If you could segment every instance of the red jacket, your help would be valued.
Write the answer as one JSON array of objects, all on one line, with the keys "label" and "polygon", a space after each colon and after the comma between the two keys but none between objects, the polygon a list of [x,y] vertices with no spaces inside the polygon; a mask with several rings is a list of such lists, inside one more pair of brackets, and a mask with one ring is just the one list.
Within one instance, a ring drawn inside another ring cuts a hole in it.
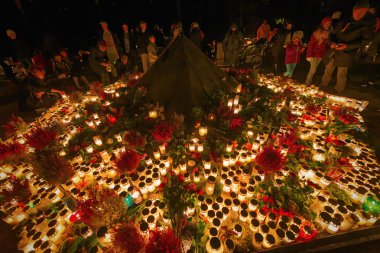
[{"label": "red jacket", "polygon": [[304,48],[302,44],[301,43],[295,44],[292,43],[294,42],[290,42],[287,46],[286,49],[285,64],[290,64],[299,63],[301,57],[301,53],[305,52],[304,51]]},{"label": "red jacket", "polygon": [[311,37],[307,47],[307,51],[306,58],[323,58],[329,48],[328,39],[325,39],[320,43],[319,44],[315,37],[315,32],[314,32]]}]

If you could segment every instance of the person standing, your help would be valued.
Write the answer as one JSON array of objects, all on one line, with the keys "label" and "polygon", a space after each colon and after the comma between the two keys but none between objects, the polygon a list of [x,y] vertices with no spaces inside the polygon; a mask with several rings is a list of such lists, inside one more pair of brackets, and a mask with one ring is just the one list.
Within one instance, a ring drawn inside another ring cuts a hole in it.
[{"label": "person standing", "polygon": [[270,26],[267,21],[267,20],[264,19],[262,23],[259,27],[257,31],[257,35],[255,39],[256,41],[260,41],[260,40],[265,42],[268,38],[270,34]]},{"label": "person standing", "polygon": [[100,23],[102,30],[101,38],[106,41],[107,45],[107,54],[111,68],[112,75],[115,79],[117,77],[117,73],[115,65],[116,62],[119,58],[122,52],[120,44],[120,42],[117,35],[109,30],[107,21],[101,21]]},{"label": "person standing", "polygon": [[111,66],[108,62],[107,55],[107,44],[105,40],[102,40],[98,42],[96,47],[95,47],[90,50],[89,59],[89,63],[91,70],[97,74],[100,80],[104,85],[108,85],[110,82],[108,74],[110,71]]},{"label": "person standing", "polygon": [[199,24],[198,22],[193,22],[191,25],[190,31],[189,34],[189,38],[193,43],[196,46],[201,50],[202,48],[202,42],[204,38],[204,34],[203,33],[200,29]]},{"label": "person standing", "polygon": [[86,66],[83,57],[83,55],[87,55],[90,53],[87,51],[79,50],[78,54],[74,56],[70,56],[65,48],[60,50],[60,54],[62,57],[63,61],[65,61],[70,67],[70,74],[73,80],[75,87],[79,90],[83,90],[82,86],[80,86],[79,81],[79,77],[89,88],[89,83],[86,76],[85,75]]},{"label": "person standing", "polygon": [[357,55],[362,46],[369,43],[373,36],[373,32],[371,29],[375,24],[375,17],[368,12],[369,8],[369,2],[362,0],[357,2],[353,9],[352,17],[351,21],[345,24],[341,23],[337,26],[336,34],[332,39],[331,48],[333,53],[329,56],[322,79],[321,88],[326,88],[332,79],[332,75],[337,67],[337,82],[334,90],[339,94],[344,90],[346,85],[348,68],[352,61],[354,56]]},{"label": "person standing", "polygon": [[327,17],[322,20],[320,27],[314,31],[310,39],[307,48],[306,60],[310,62],[310,68],[306,80],[306,85],[311,85],[313,77],[318,67],[326,53],[329,47],[329,35],[331,31],[331,25],[332,19],[329,17]]},{"label": "person standing", "polygon": [[127,24],[125,22],[122,26],[123,32],[123,43],[124,41],[123,45],[124,47],[123,49],[125,50],[123,50],[125,54],[130,55],[131,48],[130,37],[129,29]]},{"label": "person standing", "polygon": [[145,72],[148,70],[149,66],[148,46],[149,42],[149,33],[147,30],[147,25],[145,21],[141,21],[140,24],[140,31],[137,35],[137,39],[136,44],[138,53],[140,56],[142,64],[143,71]]},{"label": "person standing", "polygon": [[276,74],[280,73],[279,72],[279,61],[281,56],[284,55],[284,52],[287,45],[291,40],[291,33],[293,25],[291,21],[288,20],[283,26],[279,25],[277,33],[273,36],[271,36],[271,44],[272,50],[271,50],[273,62],[274,69]]},{"label": "person standing", "polygon": [[293,35],[292,40],[286,47],[286,51],[285,62],[287,71],[284,74],[285,78],[286,77],[292,78],[296,65],[300,62],[301,54],[304,53],[305,49],[302,43],[303,33],[302,31],[296,31]]},{"label": "person standing", "polygon": [[241,45],[243,40],[243,36],[238,27],[234,22],[233,24],[231,24],[230,28],[225,37],[223,41],[224,59],[224,64],[233,66],[237,64],[239,56],[240,50]]},{"label": "person standing", "polygon": [[155,43],[155,37],[154,35],[150,35],[149,38],[148,50],[149,62],[149,68],[157,61],[158,57],[158,52],[157,47]]}]

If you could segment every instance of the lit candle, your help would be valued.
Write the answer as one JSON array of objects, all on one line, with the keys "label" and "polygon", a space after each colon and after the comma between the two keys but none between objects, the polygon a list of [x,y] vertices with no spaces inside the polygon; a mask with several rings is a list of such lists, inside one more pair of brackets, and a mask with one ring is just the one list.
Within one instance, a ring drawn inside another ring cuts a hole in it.
[{"label": "lit candle", "polygon": [[117,141],[118,142],[122,142],[123,139],[122,138],[120,134],[117,134],[114,136]]},{"label": "lit candle", "polygon": [[159,151],[155,151],[154,153],[153,151],[154,158],[157,160],[159,160],[161,156]]},{"label": "lit candle", "polygon": [[187,171],[187,165],[185,161],[181,161],[179,165],[180,171],[182,174],[186,173]]},{"label": "lit candle", "polygon": [[230,153],[231,151],[232,153],[233,146],[232,142],[228,142],[230,143],[227,143],[226,150],[226,152]]},{"label": "lit candle", "polygon": [[203,142],[199,142],[197,147],[197,151],[199,152],[203,152],[204,148],[203,146]]},{"label": "lit candle", "polygon": [[236,88],[236,93],[240,93],[241,91],[242,84],[238,84]]},{"label": "lit candle", "polygon": [[93,151],[93,147],[90,145],[86,147],[86,151],[89,153],[92,153]]},{"label": "lit candle", "polygon": [[205,125],[204,127],[200,127],[199,130],[199,134],[200,136],[204,136],[207,135],[208,131],[207,127]]},{"label": "lit candle", "polygon": [[93,139],[95,144],[99,146],[102,146],[103,144],[102,140],[100,136],[94,136]]},{"label": "lit candle", "polygon": [[239,104],[239,95],[236,95],[233,101],[233,103],[235,106]]},{"label": "lit candle", "polygon": [[207,179],[206,188],[205,190],[207,195],[213,195],[214,191],[216,178],[213,176],[209,176]]},{"label": "lit candle", "polygon": [[228,107],[232,107],[233,105],[233,100],[231,99],[227,101],[229,102],[227,103]]},{"label": "lit candle", "polygon": [[196,145],[194,143],[190,143],[189,146],[189,151],[194,152],[195,150]]},{"label": "lit candle", "polygon": [[157,111],[153,110],[151,111],[149,111],[149,117],[153,119],[157,118]]}]

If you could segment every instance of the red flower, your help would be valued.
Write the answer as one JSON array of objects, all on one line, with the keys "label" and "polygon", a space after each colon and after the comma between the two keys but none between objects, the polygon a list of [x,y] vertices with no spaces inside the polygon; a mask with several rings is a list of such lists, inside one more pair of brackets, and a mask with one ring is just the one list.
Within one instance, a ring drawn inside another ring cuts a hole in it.
[{"label": "red flower", "polygon": [[160,143],[166,143],[170,142],[173,134],[173,130],[171,126],[167,123],[166,122],[162,122],[160,123],[154,127],[154,131],[153,131],[152,135],[155,140]]},{"label": "red flower", "polygon": [[234,118],[230,120],[229,125],[230,130],[234,130],[235,128],[240,127],[243,125],[244,121],[239,117],[234,117]]},{"label": "red flower", "polygon": [[29,198],[31,195],[30,189],[29,187],[28,180],[21,180],[12,175],[8,176],[8,180],[9,186],[4,189],[0,193],[0,194],[5,200],[5,201],[9,202],[14,199],[19,202],[26,202]]},{"label": "red flower", "polygon": [[277,171],[283,168],[284,165],[286,161],[286,159],[281,153],[279,149],[275,149],[271,146],[267,146],[269,147],[264,147],[262,151],[256,156],[256,163],[263,169],[265,173],[268,173],[272,171]]},{"label": "red flower", "polygon": [[346,166],[350,167],[352,166],[348,158],[341,157],[341,159],[340,157],[337,161],[337,164],[341,166]]},{"label": "red flower", "polygon": [[30,134],[25,136],[29,145],[37,150],[42,150],[52,143],[56,141],[57,136],[57,132],[53,130],[41,128],[37,128],[37,129],[32,130]]},{"label": "red flower", "polygon": [[195,183],[191,183],[187,186],[187,190],[190,192],[196,192],[197,191],[197,187]]},{"label": "red flower", "polygon": [[191,152],[190,155],[192,158],[199,160],[201,156],[201,154],[197,152]]},{"label": "red flower", "polygon": [[111,125],[115,124],[117,120],[118,119],[114,116],[110,114],[108,114],[106,116],[107,118],[107,122]]},{"label": "red flower", "polygon": [[338,137],[333,135],[328,136],[325,140],[326,142],[327,143],[331,143],[337,146],[344,146],[347,144],[343,141],[338,139]]},{"label": "red flower", "polygon": [[150,235],[149,241],[145,248],[145,252],[148,253],[179,253],[180,251],[180,243],[179,239],[175,236],[174,232],[171,228],[166,230],[160,231],[156,230],[151,232]]},{"label": "red flower", "polygon": [[8,137],[10,137],[14,135],[21,126],[26,126],[26,125],[22,118],[16,116],[12,114],[10,121],[2,126],[5,132],[5,136]]},{"label": "red flower", "polygon": [[348,125],[349,124],[355,124],[359,121],[358,120],[355,116],[346,114],[347,115],[340,115],[338,118],[338,120]]},{"label": "red flower", "polygon": [[23,156],[25,152],[25,147],[22,145],[18,143],[9,143],[11,144],[0,143],[0,161],[17,158]]},{"label": "red flower", "polygon": [[113,240],[113,247],[115,247],[116,252],[126,253],[135,252],[141,252],[144,246],[144,240],[141,234],[133,223],[127,223],[129,224],[124,224],[114,229],[112,238]]},{"label": "red flower", "polygon": [[279,136],[279,142],[280,146],[285,145],[287,145],[289,147],[293,146],[296,142],[298,140],[298,136],[296,134],[295,130],[292,130],[291,132],[283,134]]},{"label": "red flower", "polygon": [[183,183],[185,180],[184,175],[180,174],[178,176],[178,180],[181,182],[179,183]]},{"label": "red flower", "polygon": [[203,195],[203,191],[200,187],[197,191],[197,195]]},{"label": "red flower", "polygon": [[126,141],[128,145],[135,148],[144,146],[146,141],[146,137],[141,135],[140,133],[132,131],[128,131],[124,136],[124,140]]},{"label": "red flower", "polygon": [[265,195],[262,200],[264,202],[268,204],[272,204],[273,206],[274,202],[274,199],[272,197]]},{"label": "red flower", "polygon": [[117,159],[115,163],[118,169],[122,172],[130,174],[134,174],[135,173],[138,166],[142,157],[136,152],[134,150],[128,149],[120,154],[119,158]]},{"label": "red flower", "polygon": [[162,191],[162,190],[166,185],[168,181],[168,177],[164,177],[161,183],[158,187],[158,190],[161,191]]},{"label": "red flower", "polygon": [[286,209],[279,208],[278,214],[281,216],[283,216],[294,217],[295,215],[293,212],[285,210]]},{"label": "red flower", "polygon": [[316,114],[321,110],[321,106],[318,105],[308,104],[305,109],[307,113],[308,112],[312,114]]}]

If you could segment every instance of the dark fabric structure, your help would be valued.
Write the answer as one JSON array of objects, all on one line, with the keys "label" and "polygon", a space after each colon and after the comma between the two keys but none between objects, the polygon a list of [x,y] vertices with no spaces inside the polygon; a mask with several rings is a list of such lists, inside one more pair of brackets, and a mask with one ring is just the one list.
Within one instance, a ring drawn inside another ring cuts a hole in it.
[{"label": "dark fabric structure", "polygon": [[186,114],[190,113],[193,107],[204,107],[209,103],[213,93],[221,89],[227,91],[226,75],[201,51],[187,38],[183,35],[179,35],[174,41],[172,41],[152,67],[144,74],[135,87],[144,86],[148,89],[148,95],[153,102],[158,102],[166,106],[169,111]]}]

